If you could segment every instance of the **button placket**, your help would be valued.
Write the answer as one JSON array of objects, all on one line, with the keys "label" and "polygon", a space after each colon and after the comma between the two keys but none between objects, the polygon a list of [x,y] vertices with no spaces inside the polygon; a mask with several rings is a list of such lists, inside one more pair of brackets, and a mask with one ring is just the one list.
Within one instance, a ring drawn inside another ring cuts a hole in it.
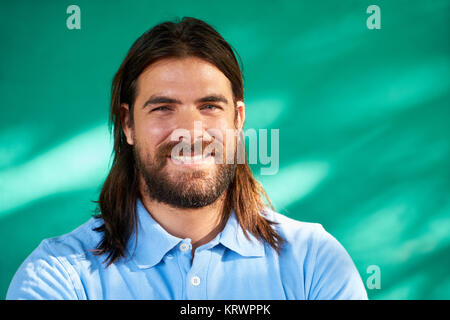
[{"label": "button placket", "polygon": [[185,243],[181,243],[179,246],[179,249],[183,252],[185,252],[189,251],[190,247],[189,244]]},{"label": "button placket", "polygon": [[197,276],[192,276],[191,279],[191,283],[193,286],[197,286],[200,285],[200,278]]},{"label": "button placket", "polygon": [[186,280],[186,291],[187,299],[206,299],[206,283],[207,285],[206,277],[208,272],[209,262],[212,254],[211,250],[207,250],[201,249],[199,252],[197,248],[195,255],[192,265],[187,275]]},{"label": "button placket", "polygon": [[183,274],[183,278],[188,281],[190,281],[190,278],[188,277],[188,273],[191,267],[190,264],[191,264],[190,260],[190,251],[191,247],[190,243],[185,240],[183,242],[179,243],[175,249],[175,251],[180,269],[180,270]]}]

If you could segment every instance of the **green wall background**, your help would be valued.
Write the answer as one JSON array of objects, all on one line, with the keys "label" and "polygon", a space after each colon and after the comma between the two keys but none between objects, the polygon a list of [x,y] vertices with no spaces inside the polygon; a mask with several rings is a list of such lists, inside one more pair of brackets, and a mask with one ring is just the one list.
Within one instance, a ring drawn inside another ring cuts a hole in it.
[{"label": "green wall background", "polygon": [[[4,298],[11,278],[24,259],[43,239],[68,232],[89,219],[100,187],[108,171],[111,143],[106,126],[111,78],[134,40],[155,24],[174,17],[193,16],[208,21],[235,47],[243,60],[247,111],[247,128],[280,129],[280,168],[277,175],[259,177],[278,211],[296,219],[320,223],[342,243],[352,257],[365,283],[370,275],[366,270],[372,265],[380,266],[381,289],[367,289],[370,299],[450,299],[450,125],[449,73],[450,69],[449,28],[450,1],[372,1],[222,1],[212,0],[180,1],[2,1],[0,5],[0,87],[1,97],[0,142],[0,297]],[[381,30],[368,30],[366,7],[375,3],[381,7]],[[81,8],[81,30],[68,30],[66,8],[75,3]],[[258,164],[252,168],[259,173]]]}]

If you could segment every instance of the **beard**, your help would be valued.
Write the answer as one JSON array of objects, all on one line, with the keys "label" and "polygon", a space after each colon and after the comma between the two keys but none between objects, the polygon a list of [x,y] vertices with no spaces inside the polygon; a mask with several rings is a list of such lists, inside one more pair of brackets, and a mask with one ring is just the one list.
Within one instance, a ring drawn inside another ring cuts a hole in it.
[{"label": "beard", "polygon": [[[167,170],[167,162],[170,161],[167,156],[173,148],[178,142],[171,141],[159,147],[154,157],[147,156],[141,149],[137,142],[133,149],[133,153],[136,166],[139,173],[145,183],[145,189],[142,191],[153,200],[178,208],[199,208],[207,206],[213,203],[227,190],[234,179],[237,163],[228,164],[215,164],[214,170],[196,169],[187,169],[186,171],[180,172],[174,177],[172,173]],[[202,144],[203,150],[205,150],[205,142],[197,141]]]}]

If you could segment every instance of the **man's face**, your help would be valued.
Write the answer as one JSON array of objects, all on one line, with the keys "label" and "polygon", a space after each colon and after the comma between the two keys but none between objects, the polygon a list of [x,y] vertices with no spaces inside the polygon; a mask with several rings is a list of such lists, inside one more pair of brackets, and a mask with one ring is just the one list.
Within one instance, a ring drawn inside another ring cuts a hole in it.
[{"label": "man's face", "polygon": [[[148,67],[139,77],[137,83],[137,95],[133,109],[133,122],[131,122],[128,105],[122,105],[122,123],[128,144],[133,145],[136,164],[145,184],[146,194],[157,201],[181,208],[197,208],[211,204],[225,191],[233,180],[236,164],[217,163],[218,156],[204,151],[211,142],[220,143],[223,149],[223,155],[227,154],[226,136],[231,130],[241,129],[244,121],[244,105],[241,100],[234,104],[231,83],[221,71],[212,64],[195,57],[182,58],[173,58],[160,60]],[[173,153],[174,148],[180,141],[187,144],[190,153]],[[217,133],[212,140],[210,132]]]}]

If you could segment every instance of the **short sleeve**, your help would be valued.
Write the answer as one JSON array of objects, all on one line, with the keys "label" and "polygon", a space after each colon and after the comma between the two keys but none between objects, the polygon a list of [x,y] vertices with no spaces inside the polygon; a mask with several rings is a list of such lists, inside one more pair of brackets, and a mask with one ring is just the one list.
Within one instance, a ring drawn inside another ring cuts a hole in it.
[{"label": "short sleeve", "polygon": [[11,282],[6,297],[7,300],[73,300],[78,299],[74,285],[69,273],[60,260],[51,250],[45,239],[27,258],[18,269]]},{"label": "short sleeve", "polygon": [[309,297],[312,300],[367,300],[367,294],[360,276],[351,258],[343,246],[330,234],[320,225],[318,225],[316,258]]}]

